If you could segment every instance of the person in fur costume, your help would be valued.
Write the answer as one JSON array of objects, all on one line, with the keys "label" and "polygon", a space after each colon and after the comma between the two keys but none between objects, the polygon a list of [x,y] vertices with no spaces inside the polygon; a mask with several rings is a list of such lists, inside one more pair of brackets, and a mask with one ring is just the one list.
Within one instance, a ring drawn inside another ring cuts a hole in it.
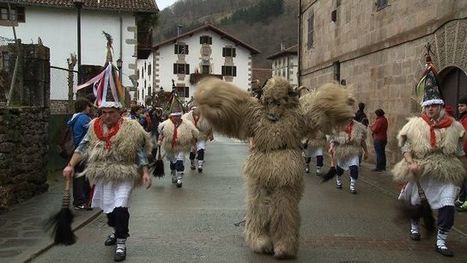
[{"label": "person in fur costume", "polygon": [[342,189],[342,176],[345,171],[349,170],[350,176],[350,191],[353,195],[357,193],[356,186],[359,173],[359,157],[363,152],[363,159],[367,159],[368,154],[366,142],[367,132],[366,127],[362,124],[354,119],[350,119],[343,129],[333,136],[331,136],[330,150],[333,157],[337,160],[336,171],[336,185],[337,189]]},{"label": "person in fur costume", "polygon": [[133,189],[143,183],[149,188],[151,184],[151,178],[148,171],[148,161],[147,156],[151,151],[150,136],[137,121],[122,117],[120,111],[121,103],[109,101],[100,105],[101,116],[92,120],[87,133],[75,151],[70,161],[63,171],[64,176],[73,176],[75,167],[83,158],[87,158],[87,166],[83,173],[88,177],[91,183],[95,185],[91,206],[101,208],[107,216],[109,226],[113,227],[114,231],[105,242],[106,246],[116,245],[114,256],[115,261],[126,260],[126,240],[129,235],[129,213],[128,208],[130,195]]},{"label": "person in fur costume", "polygon": [[[406,183],[399,196],[400,199],[414,206],[420,206],[421,202],[420,190],[424,192],[422,198],[426,198],[431,208],[438,210],[436,251],[445,256],[453,257],[453,252],[448,248],[447,243],[448,234],[453,225],[455,212],[454,203],[461,184],[465,178],[467,163],[463,149],[463,143],[464,129],[462,125],[446,114],[443,108],[444,103],[439,92],[435,75],[429,70],[426,76],[425,94],[422,105],[423,109],[421,116],[409,118],[407,123],[402,127],[397,136],[399,145],[403,153],[403,159],[394,166],[392,170],[395,182]],[[412,240],[419,241],[421,237],[419,224],[420,218],[410,218],[411,227],[409,235]]]},{"label": "person in fur costume", "polygon": [[172,183],[176,184],[177,187],[182,188],[182,181],[184,174],[184,165],[185,153],[190,152],[192,146],[199,134],[198,129],[189,121],[182,118],[182,107],[175,107],[167,120],[166,120],[159,125],[159,133],[160,135],[159,142],[166,154],[166,156],[170,163],[170,167],[172,178]]},{"label": "person in fur costume", "polygon": [[260,100],[252,97],[245,91],[227,82],[217,79],[207,78],[200,81],[194,97],[202,116],[206,118],[215,130],[230,137],[246,140],[251,139],[252,143],[249,156],[244,167],[247,186],[247,203],[245,233],[246,242],[252,250],[258,253],[272,254],[279,259],[294,258],[298,252],[300,219],[298,205],[302,197],[304,187],[303,176],[304,159],[301,154],[301,141],[307,131],[320,129],[329,130],[335,125],[341,124],[353,116],[352,106],[354,102],[347,91],[336,84],[326,84],[307,99],[312,100],[311,107],[304,112],[299,105],[298,95],[284,78],[275,77],[268,80],[263,89],[263,94]]},{"label": "person in fur costume", "polygon": [[[305,160],[305,172],[308,173],[310,172],[310,164],[313,156],[316,160],[316,174],[318,177],[321,173],[321,169],[324,165],[323,150],[326,145],[326,137],[324,133],[318,130],[309,130],[303,140],[303,152]],[[308,88],[302,86],[297,89],[300,96],[299,102],[302,110],[306,111],[314,105],[310,105],[311,100],[306,97],[313,96]],[[305,95],[309,93],[311,95]]]},{"label": "person in fur costume", "polygon": [[[209,139],[211,142],[213,140],[213,136],[212,129],[210,125],[205,118],[202,118],[197,107],[193,106],[191,110],[183,115],[183,118],[191,122],[199,131],[199,135],[195,143],[190,152],[190,157],[189,155],[190,163],[190,169],[195,170],[197,165],[198,173],[202,173],[203,169],[204,159],[204,155],[206,147],[206,141]],[[195,157],[197,160],[197,164],[195,162]]]}]

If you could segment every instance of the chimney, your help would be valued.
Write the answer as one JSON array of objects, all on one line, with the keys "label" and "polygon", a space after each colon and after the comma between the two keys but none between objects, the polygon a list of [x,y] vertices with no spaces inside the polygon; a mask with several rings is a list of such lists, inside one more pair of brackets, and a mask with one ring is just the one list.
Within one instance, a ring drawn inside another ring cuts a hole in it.
[{"label": "chimney", "polygon": [[182,25],[177,25],[177,37],[180,35],[183,27]]}]

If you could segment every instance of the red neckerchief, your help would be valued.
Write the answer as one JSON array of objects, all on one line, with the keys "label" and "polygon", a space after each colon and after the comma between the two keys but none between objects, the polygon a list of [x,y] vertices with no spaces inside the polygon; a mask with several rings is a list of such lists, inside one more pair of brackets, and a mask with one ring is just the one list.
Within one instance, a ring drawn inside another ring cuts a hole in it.
[{"label": "red neckerchief", "polygon": [[432,148],[436,148],[436,136],[434,130],[436,129],[449,127],[453,123],[453,119],[448,117],[446,114],[440,121],[436,122],[434,121],[424,113],[421,116],[424,121],[430,126],[430,143],[432,147]]},{"label": "red neckerchief", "polygon": [[177,132],[179,125],[180,127],[181,121],[177,124],[174,122],[173,118],[170,118],[171,121],[174,125],[174,130],[172,140],[172,145],[171,143],[172,148],[174,148],[176,143],[177,143],[178,131]]},{"label": "red neckerchief", "polygon": [[353,123],[354,124],[352,120],[345,128],[344,131],[347,135],[348,133],[348,137],[349,141],[351,139],[351,135],[353,127]]},{"label": "red neckerchief", "polygon": [[121,118],[110,128],[106,134],[104,134],[103,129],[103,122],[101,118],[98,118],[94,123],[93,127],[95,132],[98,139],[105,142],[105,146],[103,147],[107,150],[111,150],[111,139],[119,130],[123,119]]},{"label": "red neckerchief", "polygon": [[195,127],[199,128],[198,127],[197,124],[200,118],[200,115],[197,116],[197,118],[194,114],[193,117]]}]

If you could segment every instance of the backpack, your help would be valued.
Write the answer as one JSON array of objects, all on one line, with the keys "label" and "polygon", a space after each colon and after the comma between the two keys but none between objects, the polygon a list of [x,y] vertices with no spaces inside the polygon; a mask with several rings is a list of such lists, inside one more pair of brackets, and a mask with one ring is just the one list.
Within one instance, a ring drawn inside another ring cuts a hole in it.
[{"label": "backpack", "polygon": [[75,149],[74,145],[73,136],[73,128],[68,125],[67,124],[64,132],[61,137],[57,146],[58,146],[58,152],[61,157],[68,160],[73,154]]}]

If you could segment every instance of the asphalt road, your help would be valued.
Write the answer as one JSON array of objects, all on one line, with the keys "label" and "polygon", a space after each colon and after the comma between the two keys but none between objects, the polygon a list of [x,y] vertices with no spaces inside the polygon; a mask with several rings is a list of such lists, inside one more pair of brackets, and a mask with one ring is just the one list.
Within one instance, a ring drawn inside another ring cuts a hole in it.
[{"label": "asphalt road", "polygon": [[[130,210],[130,236],[127,242],[128,252],[126,262],[277,262],[272,256],[252,253],[243,240],[243,225],[238,226],[234,224],[243,220],[245,205],[245,188],[242,173],[242,165],[248,153],[247,145],[239,142],[218,136],[214,143],[208,143],[204,173],[200,175],[195,171],[190,171],[188,162],[183,188],[176,188],[170,181],[170,176],[154,180],[151,188],[147,190],[139,189],[133,192]],[[305,175],[305,193],[300,205],[302,219],[300,247],[297,262],[467,262],[467,241],[465,237],[453,232],[450,237],[450,246],[457,256],[449,260],[434,252],[435,237],[425,238],[418,243],[408,239],[408,225],[394,222],[394,201],[396,197],[383,193],[378,189],[360,180],[357,195],[350,194],[348,187],[349,181],[346,173],[343,190],[337,190],[333,182],[319,184],[319,178],[313,175]],[[113,262],[113,248],[102,245],[106,236],[112,230],[106,226],[106,217],[102,214],[93,221],[76,232],[79,239],[75,245],[67,247],[55,246],[38,257],[32,262]],[[362,177],[371,177],[362,173]]]}]

